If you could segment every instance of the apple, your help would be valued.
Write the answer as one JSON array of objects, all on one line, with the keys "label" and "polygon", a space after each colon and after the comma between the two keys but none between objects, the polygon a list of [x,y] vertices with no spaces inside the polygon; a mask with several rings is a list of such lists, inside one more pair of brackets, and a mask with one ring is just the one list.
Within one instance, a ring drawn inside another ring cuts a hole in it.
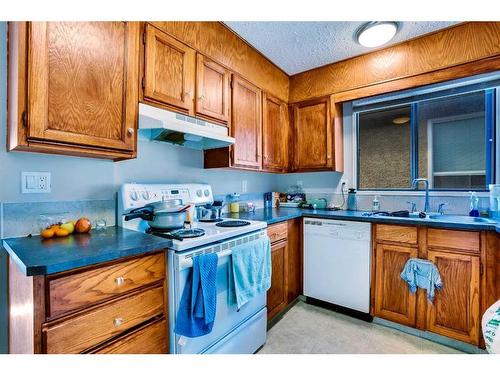
[{"label": "apple", "polygon": [[79,219],[78,219],[75,225],[75,226],[74,230],[79,233],[88,233],[91,229],[91,223],[89,219],[87,218],[83,217]]}]

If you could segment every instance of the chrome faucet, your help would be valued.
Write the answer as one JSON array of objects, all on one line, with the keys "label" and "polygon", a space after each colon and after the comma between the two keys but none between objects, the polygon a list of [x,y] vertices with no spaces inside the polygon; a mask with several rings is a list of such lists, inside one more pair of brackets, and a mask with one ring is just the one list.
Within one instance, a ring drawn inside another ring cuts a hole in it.
[{"label": "chrome faucet", "polygon": [[430,212],[429,195],[429,183],[428,179],[424,178],[418,178],[413,180],[412,184],[412,188],[416,190],[417,190],[419,181],[420,182],[424,182],[425,184],[425,202],[423,212],[427,213]]}]

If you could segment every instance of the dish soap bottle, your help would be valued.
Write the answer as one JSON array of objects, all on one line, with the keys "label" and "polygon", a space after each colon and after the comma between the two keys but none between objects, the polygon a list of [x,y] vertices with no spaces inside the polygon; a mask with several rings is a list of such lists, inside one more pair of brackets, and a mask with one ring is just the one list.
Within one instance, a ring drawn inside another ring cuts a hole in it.
[{"label": "dish soap bottle", "polygon": [[380,211],[380,203],[378,199],[378,196],[375,196],[372,203],[372,210],[373,212],[377,212]]},{"label": "dish soap bottle", "polygon": [[480,217],[478,207],[479,200],[475,192],[471,192],[470,199],[470,209],[469,216],[474,217]]}]

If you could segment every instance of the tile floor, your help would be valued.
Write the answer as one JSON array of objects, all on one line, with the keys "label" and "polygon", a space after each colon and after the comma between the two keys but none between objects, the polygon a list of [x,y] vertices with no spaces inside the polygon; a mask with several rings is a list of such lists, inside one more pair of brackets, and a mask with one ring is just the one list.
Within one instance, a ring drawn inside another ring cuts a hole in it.
[{"label": "tile floor", "polygon": [[363,321],[300,301],[287,312],[282,319],[273,326],[269,331],[266,345],[260,350],[258,354],[464,354],[459,351],[428,340],[407,334],[394,329]]}]

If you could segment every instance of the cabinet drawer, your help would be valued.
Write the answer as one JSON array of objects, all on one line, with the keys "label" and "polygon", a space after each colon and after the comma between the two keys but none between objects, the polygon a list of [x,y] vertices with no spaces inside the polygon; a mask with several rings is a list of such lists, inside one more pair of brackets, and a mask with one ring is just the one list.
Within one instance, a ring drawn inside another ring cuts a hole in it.
[{"label": "cabinet drawer", "polygon": [[161,354],[168,353],[168,348],[167,325],[166,320],[162,318],[162,320],[151,323],[146,326],[123,337],[93,352],[95,354]]},{"label": "cabinet drawer", "polygon": [[164,310],[164,295],[162,286],[129,296],[92,310],[81,315],[73,317],[55,325],[44,325],[43,330],[47,353],[79,353],[111,338],[153,317],[161,315]]},{"label": "cabinet drawer", "polygon": [[376,224],[376,240],[410,244],[415,245],[417,244],[417,228],[409,226],[389,225],[384,225]]},{"label": "cabinet drawer", "polygon": [[286,221],[284,222],[272,225],[267,228],[267,232],[270,239],[271,243],[278,242],[276,241],[287,239],[287,234],[288,226]]},{"label": "cabinet drawer", "polygon": [[100,267],[90,270],[53,279],[48,281],[49,295],[49,305],[47,311],[49,317],[59,316],[65,313],[92,305],[118,295],[158,281],[163,279],[165,274],[165,263],[164,252],[154,254],[111,265]]},{"label": "cabinet drawer", "polygon": [[427,243],[428,247],[433,247],[446,249],[450,249],[475,253],[480,253],[480,233],[478,232],[463,231],[439,229],[435,229],[429,228],[427,232]]}]

